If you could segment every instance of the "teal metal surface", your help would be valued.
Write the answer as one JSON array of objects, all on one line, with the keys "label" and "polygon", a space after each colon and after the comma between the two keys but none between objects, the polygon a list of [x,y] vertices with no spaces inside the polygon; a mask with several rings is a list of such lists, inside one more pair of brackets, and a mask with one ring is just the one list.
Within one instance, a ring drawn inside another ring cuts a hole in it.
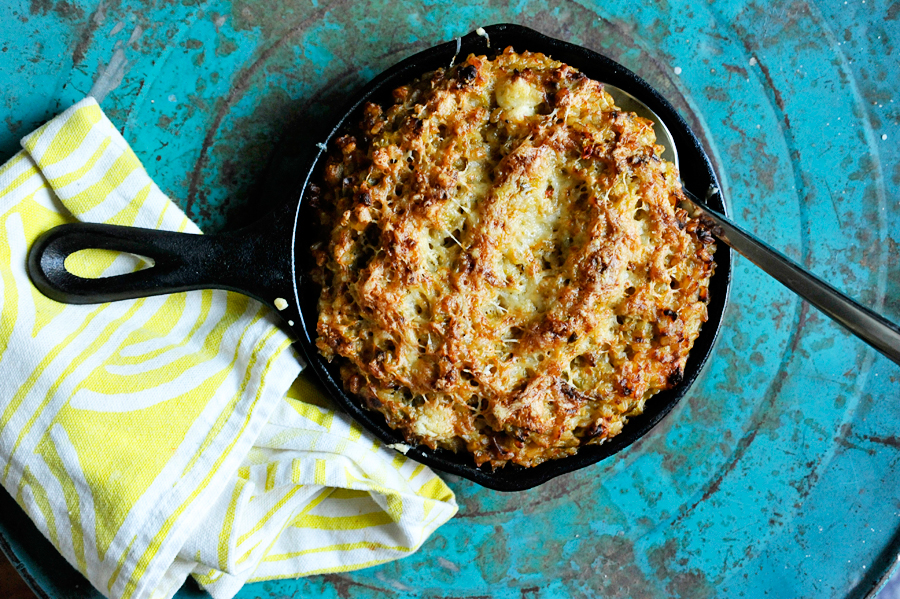
[{"label": "teal metal surface", "polygon": [[[0,160],[13,155],[19,138],[87,94],[94,93],[160,186],[207,231],[236,227],[290,196],[298,157],[351,91],[400,58],[488,23],[515,22],[604,53],[639,74],[670,99],[706,143],[736,221],[896,323],[900,316],[900,4],[874,0],[758,3],[741,1],[636,3],[622,0],[524,0],[510,4],[315,0],[139,2],[132,0],[97,2],[35,0],[4,4],[0,26]],[[558,597],[863,597],[873,593],[895,562],[900,546],[900,370],[738,257],[729,307],[717,347],[697,384],[660,426],[630,449],[596,466],[562,477],[526,493],[500,494],[451,478],[461,512],[408,559],[359,572],[247,585],[238,597],[482,597],[540,599]],[[0,512],[0,535],[38,587],[53,597],[92,597],[34,538],[8,501]],[[189,585],[180,596],[201,594]]]}]

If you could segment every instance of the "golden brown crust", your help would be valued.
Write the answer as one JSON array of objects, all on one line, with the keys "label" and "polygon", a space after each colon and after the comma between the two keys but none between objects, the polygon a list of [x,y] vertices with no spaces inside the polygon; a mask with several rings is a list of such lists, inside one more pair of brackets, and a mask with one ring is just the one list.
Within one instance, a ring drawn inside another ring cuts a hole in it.
[{"label": "golden brown crust", "polygon": [[328,360],[340,357],[344,386],[403,433],[409,443],[472,452],[476,463],[532,465],[575,453],[580,445],[601,442],[619,432],[650,396],[679,382],[690,349],[706,316],[707,289],[714,268],[712,239],[679,205],[683,198],[675,167],[662,159],[649,121],[618,110],[601,86],[573,68],[540,55],[507,50],[493,60],[475,56],[450,69],[436,71],[394,92],[394,106],[367,105],[359,132],[339,138],[315,198],[330,238],[314,247],[321,290],[317,347]]}]

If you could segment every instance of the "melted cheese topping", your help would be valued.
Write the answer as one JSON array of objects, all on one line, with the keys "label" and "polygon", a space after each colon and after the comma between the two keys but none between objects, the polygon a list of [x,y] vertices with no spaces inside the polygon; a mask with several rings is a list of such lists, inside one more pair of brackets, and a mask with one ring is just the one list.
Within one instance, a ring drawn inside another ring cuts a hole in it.
[{"label": "melted cheese topping", "polygon": [[499,107],[506,111],[506,116],[516,121],[520,121],[527,117],[535,115],[537,108],[544,100],[542,91],[530,83],[523,77],[516,77],[496,85],[496,101]]},{"label": "melted cheese topping", "polygon": [[617,433],[653,394],[679,382],[688,353],[706,316],[707,287],[714,268],[712,237],[678,205],[683,200],[675,167],[661,159],[650,122],[618,110],[600,85],[570,67],[539,54],[516,54],[509,49],[493,60],[472,56],[456,67],[432,73],[394,92],[395,104],[386,109],[368,104],[358,131],[340,137],[312,199],[319,207],[328,238],[314,247],[321,286],[317,346],[326,359],[340,358],[344,387],[386,418],[411,443],[471,452],[476,463],[533,465],[575,453],[580,445],[602,442]]}]

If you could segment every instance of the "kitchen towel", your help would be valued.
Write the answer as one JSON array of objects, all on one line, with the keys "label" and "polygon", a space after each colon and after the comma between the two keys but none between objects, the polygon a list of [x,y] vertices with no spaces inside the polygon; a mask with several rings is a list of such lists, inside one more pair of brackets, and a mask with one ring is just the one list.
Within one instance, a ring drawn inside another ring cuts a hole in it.
[{"label": "kitchen towel", "polygon": [[[458,510],[452,492],[432,471],[383,446],[333,407],[301,370],[303,362],[269,308],[245,296],[220,290],[205,290],[97,305],[63,305],[45,297],[31,285],[25,267],[28,248],[39,235],[57,225],[78,220],[197,233],[201,232],[155,185],[128,144],[93,99],[88,97],[22,140],[23,149],[0,169],[0,408],[0,481],[62,555],[106,596],[117,598],[172,597],[190,574],[217,599],[232,597],[245,582],[349,571],[409,555]],[[132,255],[86,249],[67,258],[67,270],[85,277],[107,276],[152,266]]]}]

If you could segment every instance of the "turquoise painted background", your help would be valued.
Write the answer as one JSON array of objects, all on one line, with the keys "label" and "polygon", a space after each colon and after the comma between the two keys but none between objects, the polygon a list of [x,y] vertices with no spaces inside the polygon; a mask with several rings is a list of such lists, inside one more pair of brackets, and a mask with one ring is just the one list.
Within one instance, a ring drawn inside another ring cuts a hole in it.
[{"label": "turquoise painted background", "polygon": [[[6,1],[0,11],[0,161],[16,152],[19,138],[89,93],[96,96],[162,189],[208,232],[237,227],[292,196],[296,167],[350,93],[383,69],[414,52],[490,23],[515,22],[602,52],[638,73],[669,98],[705,142],[735,220],[869,306],[900,323],[900,3],[876,0],[765,2],[520,1],[511,3],[308,0],[162,1]],[[716,349],[697,384],[660,426],[621,455],[524,493],[500,494],[451,477],[461,512],[410,558],[360,572],[246,586],[239,597],[481,597],[535,599],[563,597],[863,597],[873,592],[895,561],[900,547],[900,370],[740,258],[736,259],[732,299]],[[46,550],[13,521],[24,516],[10,508],[0,513],[0,527],[31,574],[53,597],[93,596],[70,572],[39,553]]]}]

